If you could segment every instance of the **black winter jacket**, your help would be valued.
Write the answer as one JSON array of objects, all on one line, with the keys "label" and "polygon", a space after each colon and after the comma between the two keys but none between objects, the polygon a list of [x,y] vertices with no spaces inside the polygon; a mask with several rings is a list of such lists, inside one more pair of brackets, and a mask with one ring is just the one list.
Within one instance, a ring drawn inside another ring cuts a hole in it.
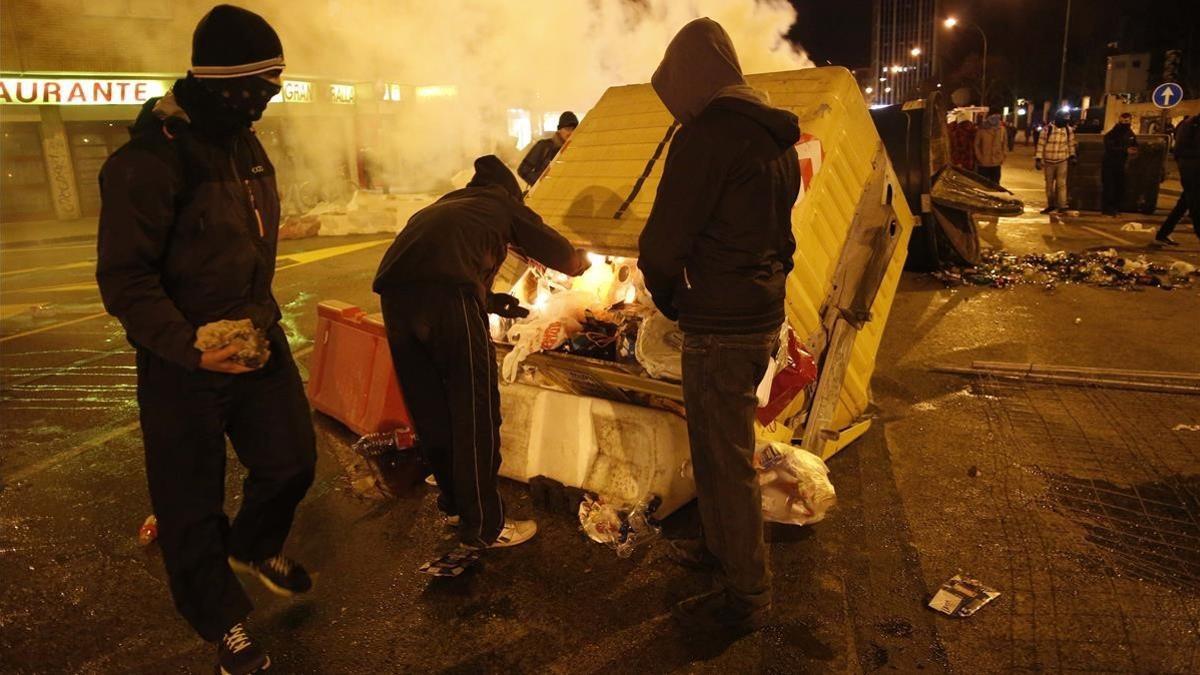
[{"label": "black winter jacket", "polygon": [[567,239],[546,225],[540,216],[500,185],[482,185],[453,191],[413,215],[383,257],[374,281],[373,290],[379,294],[411,284],[437,283],[471,288],[483,303],[511,246],[523,255],[572,276],[582,273],[586,261]]},{"label": "black winter jacket", "polygon": [[146,105],[131,131],[132,139],[109,157],[99,174],[102,203],[99,222],[97,280],[105,309],[122,323],[130,343],[191,370],[198,367],[200,352],[193,347],[197,327],[216,320],[249,318],[261,329],[273,328],[281,316],[272,292],[280,211],[274,169],[252,129],[244,128],[222,132],[181,123],[171,124],[174,140],[164,133],[164,123],[151,108],[179,110],[170,94],[164,101],[155,100]]},{"label": "black winter jacket", "polygon": [[786,275],[792,270],[795,242],[791,227],[792,208],[799,192],[801,178],[795,144],[801,137],[797,118],[792,113],[741,99],[716,98],[690,123],[679,129],[671,143],[655,201],[639,243],[639,265],[657,307],[671,319],[677,317],[684,332],[734,334],[771,332],[783,324]]},{"label": "black winter jacket", "polygon": [[1136,135],[1129,124],[1117,124],[1104,135],[1104,150],[1103,161],[1110,164],[1123,163],[1128,159],[1128,148],[1138,146]]},{"label": "black winter jacket", "polygon": [[565,144],[559,141],[556,134],[537,141],[525,156],[518,168],[517,174],[529,185],[534,184],[546,170]]}]

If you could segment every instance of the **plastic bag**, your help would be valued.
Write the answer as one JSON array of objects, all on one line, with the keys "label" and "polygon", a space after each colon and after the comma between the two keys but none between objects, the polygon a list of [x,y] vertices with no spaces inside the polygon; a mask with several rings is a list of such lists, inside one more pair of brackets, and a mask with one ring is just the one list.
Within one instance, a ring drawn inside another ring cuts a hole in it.
[{"label": "plastic bag", "polygon": [[660,500],[655,496],[650,502],[640,502],[626,508],[616,506],[606,501],[603,496],[594,497],[587,495],[580,504],[578,515],[582,529],[592,541],[603,544],[613,549],[619,558],[629,558],[637,547],[655,539],[661,534],[661,528],[653,522],[652,515],[657,509]]},{"label": "plastic bag", "polygon": [[656,311],[643,321],[635,346],[635,354],[638,361],[651,377],[676,381],[682,381],[682,356],[683,334],[676,323],[668,319],[661,312]]},{"label": "plastic bag", "polygon": [[772,442],[759,445],[756,449],[754,460],[762,495],[763,519],[773,522],[798,525],[807,525],[823,520],[828,510],[836,504],[836,494],[828,476],[828,468],[820,458],[810,452],[784,443]]},{"label": "plastic bag", "polygon": [[582,324],[573,319],[538,318],[533,320],[517,322],[510,327],[507,334],[508,341],[513,345],[513,349],[506,355],[502,363],[501,374],[505,382],[511,383],[517,380],[520,365],[529,354],[556,349],[560,347],[572,336],[579,333]]},{"label": "plastic bag", "polygon": [[781,332],[781,345],[757,391],[759,407],[756,413],[756,420],[764,426],[774,421],[799,394],[816,381],[818,373],[815,359],[804,347],[789,326],[785,325]]}]

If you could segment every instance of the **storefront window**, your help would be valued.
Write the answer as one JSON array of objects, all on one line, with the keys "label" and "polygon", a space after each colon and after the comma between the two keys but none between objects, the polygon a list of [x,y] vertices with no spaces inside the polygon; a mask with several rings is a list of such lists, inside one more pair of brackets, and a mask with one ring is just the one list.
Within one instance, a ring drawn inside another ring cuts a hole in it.
[{"label": "storefront window", "polygon": [[98,215],[100,210],[100,197],[98,177],[101,168],[109,155],[130,139],[126,123],[110,122],[68,122],[66,126],[71,155],[74,167],[81,211],[86,216]]},{"label": "storefront window", "polygon": [[508,109],[508,131],[509,135],[515,138],[518,150],[524,150],[532,141],[532,127],[530,111],[523,109]]},{"label": "storefront window", "polygon": [[54,217],[38,123],[0,123],[0,134],[2,138],[3,152],[0,164],[0,223]]}]

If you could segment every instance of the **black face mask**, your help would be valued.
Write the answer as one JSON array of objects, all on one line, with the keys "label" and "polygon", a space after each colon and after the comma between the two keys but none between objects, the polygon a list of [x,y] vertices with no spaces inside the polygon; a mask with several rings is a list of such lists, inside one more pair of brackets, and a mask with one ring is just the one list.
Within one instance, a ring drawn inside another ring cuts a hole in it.
[{"label": "black face mask", "polygon": [[280,86],[258,76],[247,76],[227,79],[205,79],[199,80],[208,91],[212,93],[222,108],[235,118],[248,124],[260,120],[270,99],[280,92]]}]

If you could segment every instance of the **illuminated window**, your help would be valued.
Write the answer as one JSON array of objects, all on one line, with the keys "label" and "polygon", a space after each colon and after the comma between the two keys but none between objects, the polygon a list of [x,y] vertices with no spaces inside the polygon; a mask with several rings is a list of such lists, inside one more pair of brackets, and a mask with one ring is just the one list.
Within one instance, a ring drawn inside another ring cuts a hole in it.
[{"label": "illuminated window", "polygon": [[428,98],[453,97],[457,95],[457,87],[453,85],[435,85],[431,86],[420,86],[415,88],[414,93],[417,98]]},{"label": "illuminated window", "polygon": [[544,113],[543,115],[541,128],[544,134],[557,131],[558,120],[561,113]]},{"label": "illuminated window", "polygon": [[508,109],[508,132],[516,141],[516,145],[519,150],[525,149],[532,141],[532,123],[530,111],[523,109]]}]

